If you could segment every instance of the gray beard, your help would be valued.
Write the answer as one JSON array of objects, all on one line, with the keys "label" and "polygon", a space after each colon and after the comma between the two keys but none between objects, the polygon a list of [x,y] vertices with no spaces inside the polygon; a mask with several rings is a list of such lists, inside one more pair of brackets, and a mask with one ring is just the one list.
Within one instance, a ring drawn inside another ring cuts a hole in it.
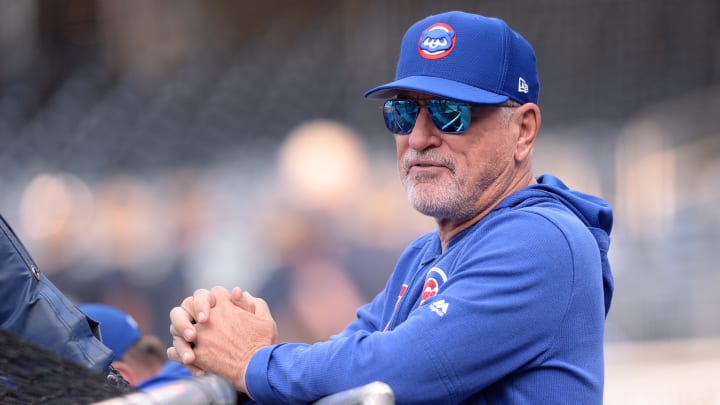
[{"label": "gray beard", "polygon": [[423,214],[434,218],[438,220],[447,219],[456,221],[470,219],[475,215],[475,206],[476,198],[469,199],[461,194],[461,188],[459,184],[455,182],[446,184],[445,187],[436,187],[436,189],[431,191],[419,189],[423,182],[427,182],[421,178],[404,178],[402,182],[409,202],[417,211]]},{"label": "gray beard", "polygon": [[[423,153],[411,150],[403,158],[401,181],[410,204],[419,212],[439,220],[463,221],[473,218],[477,213],[477,204],[483,192],[492,184],[481,179],[470,191],[465,190],[464,180],[455,178],[456,166],[454,160],[428,152]],[[446,180],[444,184],[439,184],[430,190],[426,188],[422,190],[422,184],[437,181],[437,179],[420,175],[414,176],[408,176],[411,161],[420,158],[426,158],[444,164],[453,176],[450,180]]]}]

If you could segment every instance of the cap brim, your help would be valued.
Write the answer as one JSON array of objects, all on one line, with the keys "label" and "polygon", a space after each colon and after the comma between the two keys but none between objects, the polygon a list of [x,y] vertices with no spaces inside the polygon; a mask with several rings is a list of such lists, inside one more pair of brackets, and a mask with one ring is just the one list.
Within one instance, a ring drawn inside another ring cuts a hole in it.
[{"label": "cap brim", "polygon": [[462,83],[442,78],[427,76],[410,76],[373,88],[365,93],[365,98],[376,99],[380,99],[394,97],[400,90],[421,92],[476,104],[500,104],[508,100],[508,96],[494,93]]}]

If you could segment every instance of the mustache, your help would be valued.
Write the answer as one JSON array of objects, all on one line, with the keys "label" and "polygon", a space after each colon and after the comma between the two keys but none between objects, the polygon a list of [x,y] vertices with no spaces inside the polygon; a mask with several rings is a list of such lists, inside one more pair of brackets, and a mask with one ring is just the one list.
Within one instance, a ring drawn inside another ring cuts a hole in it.
[{"label": "mustache", "polygon": [[412,165],[417,161],[429,161],[435,164],[447,167],[451,173],[455,173],[456,166],[454,161],[450,158],[446,156],[440,155],[432,151],[426,152],[421,152],[410,149],[403,157],[402,169],[404,173],[407,173]]}]

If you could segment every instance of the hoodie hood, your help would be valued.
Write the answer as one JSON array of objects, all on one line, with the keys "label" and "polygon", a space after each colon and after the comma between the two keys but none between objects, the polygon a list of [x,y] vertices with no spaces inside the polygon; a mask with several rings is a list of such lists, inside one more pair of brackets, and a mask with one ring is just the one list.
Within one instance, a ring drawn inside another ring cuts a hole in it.
[{"label": "hoodie hood", "polygon": [[607,254],[610,246],[610,237],[613,221],[612,209],[606,201],[598,197],[569,189],[560,179],[548,174],[537,177],[537,184],[532,185],[510,196],[506,202],[500,205],[510,204],[514,205],[528,198],[533,192],[541,192],[546,196],[550,194],[564,205],[572,212],[586,225],[593,235],[597,243],[602,263],[602,270],[604,293],[605,314],[608,314],[614,289],[614,282]]}]

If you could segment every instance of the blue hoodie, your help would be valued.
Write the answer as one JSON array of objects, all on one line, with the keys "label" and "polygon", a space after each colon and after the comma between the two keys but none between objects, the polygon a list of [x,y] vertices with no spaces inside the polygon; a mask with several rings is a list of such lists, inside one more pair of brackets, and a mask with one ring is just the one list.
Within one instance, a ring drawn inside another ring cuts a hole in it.
[{"label": "blue hoodie", "polygon": [[604,372],[603,351],[604,324],[614,287],[607,257],[612,220],[612,210],[602,199],[570,190],[557,178],[546,174],[538,178],[538,182],[511,195],[477,223],[454,237],[443,253],[437,231],[417,238],[403,253],[384,290],[371,302],[358,310],[356,320],[328,341],[310,345],[284,343],[263,348],[254,355],[247,369],[246,382],[250,394],[260,403],[302,403],[374,381],[385,382],[393,389],[397,403],[421,404],[462,403],[485,404],[602,404]]}]

